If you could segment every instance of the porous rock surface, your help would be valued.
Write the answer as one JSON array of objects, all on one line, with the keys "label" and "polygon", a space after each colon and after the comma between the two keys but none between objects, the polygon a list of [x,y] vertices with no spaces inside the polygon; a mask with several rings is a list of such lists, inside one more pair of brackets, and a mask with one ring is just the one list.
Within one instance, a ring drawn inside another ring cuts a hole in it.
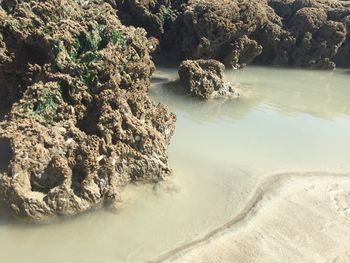
[{"label": "porous rock surface", "polygon": [[350,39],[350,28],[349,24],[350,18],[350,1],[334,0],[268,0],[268,4],[272,7],[277,15],[282,18],[283,25],[283,29],[287,31],[293,37],[295,44],[285,50],[291,56],[293,64],[300,66],[304,66],[333,69],[336,65],[350,67],[350,51],[349,47]]},{"label": "porous rock surface", "polygon": [[149,34],[160,39],[162,50],[175,57],[179,60],[190,59],[216,59],[231,67],[237,68],[242,67],[253,62],[258,63],[318,68],[333,69],[337,64],[341,66],[350,66],[350,37],[349,33],[350,9],[350,2],[338,0],[222,0],[218,1],[204,0],[174,1],[158,0],[146,0],[142,1],[126,0],[128,4],[129,23],[142,26],[148,30]]},{"label": "porous rock surface", "polygon": [[157,182],[171,174],[167,159],[167,148],[174,129],[175,117],[165,106],[152,104],[147,94],[154,65],[150,58],[149,42],[143,29],[123,26],[115,14],[115,10],[108,3],[64,0],[31,1],[7,1],[0,1],[0,107],[11,106],[10,112],[0,124],[0,140],[11,145],[13,155],[7,172],[2,175],[0,181],[0,196],[11,209],[14,215],[22,219],[31,220],[42,220],[62,215],[73,215],[90,209],[106,202],[114,205],[118,205],[120,188],[131,182]]},{"label": "porous rock surface", "polygon": [[[349,8],[342,5],[340,1],[275,1],[253,0],[241,1],[222,0],[219,5],[217,1],[200,0],[193,0],[189,4],[181,20],[183,27],[181,31],[182,41],[181,51],[188,57],[201,58],[211,58],[218,59],[231,67],[241,67],[254,61],[266,64],[273,64],[323,68],[334,68],[336,56],[340,48],[345,44],[347,33],[345,22]],[[333,11],[337,8],[347,12],[342,13]],[[331,17],[332,11],[340,15]],[[283,5],[282,12],[279,12],[279,5]],[[290,10],[289,14],[281,13]]]},{"label": "porous rock surface", "polygon": [[215,60],[188,60],[181,63],[179,70],[180,81],[182,85],[185,89],[186,93],[192,96],[197,97],[204,100],[215,98],[234,98],[239,96],[238,92],[234,88],[230,83],[225,81],[224,74],[225,66],[221,63]]},{"label": "porous rock surface", "polygon": [[113,7],[115,7],[119,10],[118,14],[124,24],[130,24],[141,27],[145,28],[150,36],[160,39],[163,34],[168,30],[169,30],[178,15],[182,13],[185,7],[188,0],[141,0],[143,1],[135,0],[127,0],[121,1],[115,0],[117,1],[109,1],[114,3]]}]

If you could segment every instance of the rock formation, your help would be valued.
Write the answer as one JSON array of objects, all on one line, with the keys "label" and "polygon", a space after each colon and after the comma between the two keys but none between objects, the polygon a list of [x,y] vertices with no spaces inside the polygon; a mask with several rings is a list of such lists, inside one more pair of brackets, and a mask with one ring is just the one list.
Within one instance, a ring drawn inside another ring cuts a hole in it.
[{"label": "rock formation", "polygon": [[118,8],[119,12],[118,13],[124,24],[131,24],[145,28],[150,36],[160,38],[171,26],[174,21],[180,13],[180,11],[185,5],[183,4],[189,1],[185,0],[145,0],[141,1],[135,0],[126,0],[124,1],[111,1],[115,3],[114,6]]},{"label": "rock formation", "polygon": [[127,10],[129,24],[134,24],[145,27],[150,35],[157,37],[161,41],[161,50],[180,61],[187,59],[216,59],[231,67],[238,68],[251,63],[256,63],[331,69],[337,64],[344,66],[350,66],[349,35],[350,4],[348,1],[328,0],[223,0],[219,1],[203,0],[177,1],[154,0],[142,1],[126,0],[126,7],[120,8],[120,14]]},{"label": "rock formation", "polygon": [[349,40],[350,40],[348,28],[350,12],[350,4],[348,1],[328,0],[292,0],[285,1],[277,0],[269,0],[268,3],[274,10],[278,16],[282,18],[283,24],[283,29],[287,31],[292,38],[294,43],[291,47],[286,49],[289,59],[291,65],[332,69],[338,64],[342,66],[350,66],[350,58],[348,54],[349,50]]},{"label": "rock formation", "polygon": [[171,173],[167,160],[167,148],[174,129],[175,117],[164,105],[154,105],[150,100],[147,93],[154,68],[150,55],[150,43],[146,36],[145,29],[123,26],[115,14],[115,10],[107,3],[81,3],[66,0],[28,1],[8,1],[1,1],[0,16],[0,106],[10,105],[11,111],[0,124],[0,141],[11,145],[13,154],[7,172],[0,178],[0,196],[8,205],[16,217],[28,220],[42,220],[61,215],[73,215],[107,202],[116,205],[119,200],[119,192],[121,187],[131,182],[156,182],[165,178]]},{"label": "rock formation", "polygon": [[221,63],[215,60],[187,60],[182,63],[179,68],[179,73],[181,85],[185,88],[186,93],[192,96],[197,97],[204,100],[214,98],[233,98],[239,96],[238,92],[236,92],[234,88],[229,82],[225,82],[224,78],[224,74],[225,66]]}]

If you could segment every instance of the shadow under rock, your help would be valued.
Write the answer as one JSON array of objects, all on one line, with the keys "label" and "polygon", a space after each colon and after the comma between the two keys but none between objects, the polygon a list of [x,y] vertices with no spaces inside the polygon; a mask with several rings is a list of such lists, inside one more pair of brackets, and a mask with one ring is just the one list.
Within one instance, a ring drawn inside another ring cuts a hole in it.
[{"label": "shadow under rock", "polygon": [[3,121],[6,116],[10,111],[12,109],[9,108],[5,108],[7,109],[0,109],[0,121]]},{"label": "shadow under rock", "polygon": [[15,222],[9,210],[9,209],[3,201],[0,201],[0,227],[2,226],[11,224]]}]

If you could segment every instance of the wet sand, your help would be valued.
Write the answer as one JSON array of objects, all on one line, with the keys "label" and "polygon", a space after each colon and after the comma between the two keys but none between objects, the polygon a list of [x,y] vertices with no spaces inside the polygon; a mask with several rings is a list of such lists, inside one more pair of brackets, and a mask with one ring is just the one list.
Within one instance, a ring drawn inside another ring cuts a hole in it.
[{"label": "wet sand", "polygon": [[254,194],[242,211],[229,222],[200,239],[170,252],[156,261],[177,262],[296,262],[350,262],[350,174],[332,174],[320,173],[292,174],[275,175],[267,179],[258,186]]}]

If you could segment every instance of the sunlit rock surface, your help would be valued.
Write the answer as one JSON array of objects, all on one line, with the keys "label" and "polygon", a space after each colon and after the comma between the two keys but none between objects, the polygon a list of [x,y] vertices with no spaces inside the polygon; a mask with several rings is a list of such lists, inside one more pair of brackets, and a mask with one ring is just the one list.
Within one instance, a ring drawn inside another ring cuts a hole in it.
[{"label": "sunlit rock surface", "polygon": [[237,98],[239,95],[231,83],[226,80],[224,74],[225,66],[221,63],[215,60],[189,60],[182,62],[179,68],[180,84],[184,88],[186,93],[194,97],[197,97],[204,100],[215,98]]},{"label": "sunlit rock surface", "polygon": [[120,188],[131,182],[158,182],[171,174],[167,159],[167,148],[174,129],[175,116],[169,112],[165,106],[152,103],[147,95],[154,66],[150,56],[150,44],[143,29],[123,26],[118,19],[113,8],[108,4],[99,4],[89,3],[82,5],[73,1],[53,1],[3,1],[1,5],[0,36],[0,98],[2,107],[11,106],[11,110],[0,124],[0,139],[11,145],[13,154],[6,171],[1,178],[0,195],[11,209],[14,215],[22,219],[41,220],[61,215],[71,215],[85,211],[105,202],[111,203],[114,208],[118,206]]}]

